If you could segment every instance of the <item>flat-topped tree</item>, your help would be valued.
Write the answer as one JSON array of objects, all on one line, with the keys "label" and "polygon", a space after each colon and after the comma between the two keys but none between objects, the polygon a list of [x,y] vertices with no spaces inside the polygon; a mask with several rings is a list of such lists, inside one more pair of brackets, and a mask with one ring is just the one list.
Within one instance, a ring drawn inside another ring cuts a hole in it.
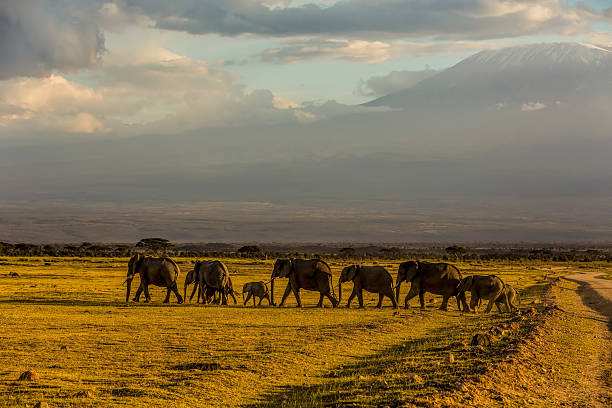
[{"label": "flat-topped tree", "polygon": [[146,238],[140,240],[136,245],[137,248],[143,248],[157,254],[160,251],[165,253],[166,250],[174,246],[169,240],[162,238]]}]

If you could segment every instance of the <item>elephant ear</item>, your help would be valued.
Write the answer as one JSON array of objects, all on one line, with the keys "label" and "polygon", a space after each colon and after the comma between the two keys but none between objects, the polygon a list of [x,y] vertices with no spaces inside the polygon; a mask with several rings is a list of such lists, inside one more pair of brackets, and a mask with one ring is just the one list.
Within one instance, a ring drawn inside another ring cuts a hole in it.
[{"label": "elephant ear", "polygon": [[355,278],[359,272],[360,266],[358,265],[352,265],[349,270],[347,276],[347,281],[351,281],[355,279]]}]

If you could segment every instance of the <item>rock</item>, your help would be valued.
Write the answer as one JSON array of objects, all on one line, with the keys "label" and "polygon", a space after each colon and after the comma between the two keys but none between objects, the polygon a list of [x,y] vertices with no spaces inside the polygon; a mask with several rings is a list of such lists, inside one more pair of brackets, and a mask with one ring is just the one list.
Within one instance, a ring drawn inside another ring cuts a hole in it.
[{"label": "rock", "polygon": [[40,401],[34,405],[34,408],[49,408],[49,407],[48,403],[44,401]]},{"label": "rock", "polygon": [[33,370],[27,370],[19,376],[18,381],[31,381],[35,382],[39,380],[40,378],[38,373]]},{"label": "rock", "polygon": [[455,362],[455,358],[453,354],[452,353],[448,353],[446,356],[445,361],[447,363],[453,363]]},{"label": "rock", "polygon": [[60,345],[60,350],[68,351],[66,350],[68,350],[68,346],[64,345],[62,345],[61,347]]},{"label": "rock", "polygon": [[20,275],[16,272],[10,272],[8,275],[8,276],[13,277],[19,277]]},{"label": "rock", "polygon": [[470,344],[473,346],[480,346],[487,347],[491,345],[491,338],[489,334],[480,334],[481,333],[474,335],[474,336]]},{"label": "rock", "polygon": [[410,374],[406,377],[406,381],[409,383],[414,384],[422,384],[424,381],[422,377],[420,375],[416,374]]}]

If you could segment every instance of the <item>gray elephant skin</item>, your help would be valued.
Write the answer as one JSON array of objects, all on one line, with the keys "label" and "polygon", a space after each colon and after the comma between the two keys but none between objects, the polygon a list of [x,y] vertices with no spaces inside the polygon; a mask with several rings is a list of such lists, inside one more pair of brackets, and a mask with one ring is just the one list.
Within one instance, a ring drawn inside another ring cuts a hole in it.
[{"label": "gray elephant skin", "polygon": [[[520,305],[520,298],[518,293],[510,284],[505,284],[502,294],[495,300],[495,305],[499,313],[503,313],[502,306],[505,306],[504,296],[507,301],[511,309],[506,309],[506,313],[511,313],[514,311],[518,311],[519,309],[514,303],[515,299]],[[482,299],[480,299],[478,306],[480,305]]]},{"label": "gray elephant skin", "polygon": [[458,309],[462,311],[461,304],[464,312],[470,310],[467,304],[465,293],[458,290],[462,277],[461,272],[453,265],[446,263],[434,263],[415,261],[408,261],[400,264],[396,281],[396,298],[399,303],[400,295],[401,283],[405,281],[411,283],[410,291],[405,298],[404,303],[405,308],[409,307],[408,301],[418,295],[421,308],[425,308],[424,298],[424,294],[428,292],[437,295],[442,295],[443,299],[440,309],[444,310],[448,310],[448,301],[450,297],[456,296]]},{"label": "gray elephant skin", "polygon": [[[271,301],[268,288],[264,282],[259,281],[257,282],[248,282],[243,285],[242,294],[244,306],[252,297],[253,301],[253,306],[255,306],[256,298],[260,298],[257,306],[260,306],[263,300],[263,299],[267,299],[269,305]],[[247,296],[245,300],[245,295]]]},{"label": "gray elephant skin", "polygon": [[381,266],[371,266],[351,265],[344,268],[341,273],[339,280],[339,301],[340,303],[342,292],[342,283],[352,281],[353,283],[353,290],[348,299],[347,308],[350,308],[350,304],[356,295],[358,299],[360,308],[364,308],[363,299],[363,290],[378,294],[379,298],[377,308],[382,308],[382,301],[385,296],[389,297],[394,308],[397,308],[397,304],[393,290],[393,278],[385,268]]},{"label": "gray elephant skin", "polygon": [[214,291],[218,291],[221,295],[221,302],[223,305],[227,305],[227,297],[231,289],[233,294],[233,289],[229,275],[229,271],[223,262],[216,260],[208,260],[206,261],[197,261],[194,265],[193,274],[194,280],[197,275],[197,279],[204,303],[207,303],[207,294],[212,293],[214,296]]},{"label": "gray elephant skin", "polygon": [[176,296],[179,304],[184,302],[178,291],[176,281],[180,272],[178,265],[172,259],[165,257],[148,257],[141,254],[136,254],[129,260],[128,265],[126,297],[126,302],[129,301],[131,286],[134,276],[139,275],[140,279],[140,285],[133,300],[138,302],[141,294],[144,290],[145,298],[145,302],[150,302],[151,298],[149,293],[148,286],[151,285],[167,288],[167,293],[164,302],[168,304],[171,290]]},{"label": "gray elephant skin", "polygon": [[498,276],[492,275],[474,275],[462,279],[459,288],[460,292],[464,293],[467,291],[471,291],[470,307],[475,314],[481,299],[489,302],[485,310],[486,314],[490,312],[495,302],[499,302],[505,305],[506,310],[510,310],[506,293],[504,289],[505,285],[503,281]]},{"label": "gray elephant skin", "polygon": [[299,291],[301,289],[320,292],[320,297],[317,306],[323,308],[323,301],[326,296],[331,302],[333,307],[337,306],[338,302],[332,292],[333,287],[331,270],[328,264],[319,259],[277,259],[274,265],[273,271],[271,275],[271,293],[272,305],[275,305],[274,300],[274,280],[278,278],[289,278],[288,283],[279,306],[283,306],[286,299],[292,291],[297,301],[297,307],[302,307]]}]

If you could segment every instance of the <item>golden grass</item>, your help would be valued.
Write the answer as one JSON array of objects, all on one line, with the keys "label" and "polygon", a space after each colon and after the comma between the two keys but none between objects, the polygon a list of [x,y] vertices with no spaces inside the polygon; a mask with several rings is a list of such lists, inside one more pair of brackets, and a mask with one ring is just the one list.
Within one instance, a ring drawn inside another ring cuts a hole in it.
[{"label": "golden grass", "polygon": [[[411,303],[413,309],[394,312],[387,298],[384,310],[376,310],[377,295],[365,295],[366,310],[332,309],[327,300],[325,309],[314,308],[319,295],[302,290],[303,309],[294,308],[295,300],[291,294],[286,308],[252,307],[235,306],[161,305],[166,290],[152,288],[153,304],[124,304],[125,288],[120,285],[126,274],[127,259],[31,258],[4,258],[0,259],[0,407],[21,407],[44,399],[53,407],[89,406],[180,407],[203,406],[335,406],[342,404],[375,405],[451,389],[460,378],[474,375],[495,358],[495,347],[503,347],[503,342],[486,352],[459,359],[455,364],[440,363],[446,354],[445,347],[455,341],[468,341],[473,333],[505,320],[507,316],[460,314],[452,301],[449,312],[438,311],[441,298],[427,295],[427,310],[418,310],[416,298]],[[463,273],[494,273],[523,290],[523,306],[533,300],[550,277],[571,268],[566,265],[503,263],[459,263]],[[268,280],[273,261],[225,259],[238,292],[246,281]],[[19,375],[29,368],[41,374],[38,383],[16,382]],[[414,386],[407,383],[406,375],[419,372],[426,383]],[[178,258],[181,271],[179,289],[192,260]],[[340,269],[349,262],[330,262],[336,282]],[[278,303],[287,280],[278,280],[275,294]],[[379,261],[395,276],[398,262]],[[344,304],[353,287],[345,283],[343,297]],[[20,277],[4,276],[15,271]]]}]

